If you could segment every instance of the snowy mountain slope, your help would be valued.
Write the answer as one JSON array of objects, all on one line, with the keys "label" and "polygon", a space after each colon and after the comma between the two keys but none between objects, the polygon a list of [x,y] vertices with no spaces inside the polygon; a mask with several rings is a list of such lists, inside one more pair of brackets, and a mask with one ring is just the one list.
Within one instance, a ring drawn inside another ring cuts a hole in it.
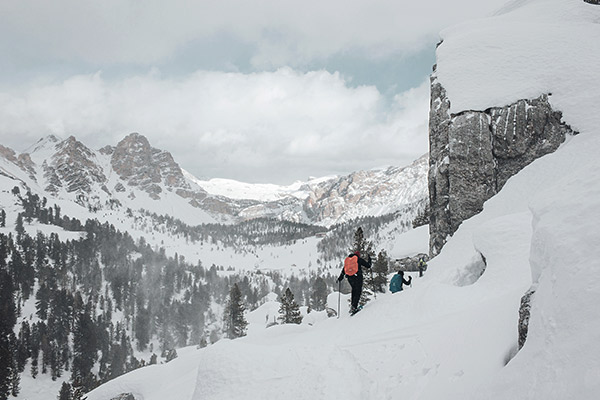
[{"label": "snowy mountain slope", "polygon": [[[358,398],[469,399],[593,399],[600,395],[600,317],[597,305],[600,299],[600,234],[598,214],[600,207],[600,180],[597,176],[600,148],[600,117],[594,106],[599,103],[600,83],[592,70],[600,63],[600,42],[589,39],[600,37],[600,8],[575,0],[532,0],[512,3],[503,15],[450,29],[444,33],[444,50],[439,55],[438,71],[458,110],[502,104],[524,96],[553,92],[553,105],[564,112],[565,121],[581,131],[553,153],[537,160],[509,180],[498,195],[489,200],[481,213],[464,222],[431,264],[426,275],[403,293],[380,296],[354,317],[320,321],[311,326],[276,326],[235,341],[223,341],[202,350],[191,350],[172,365],[154,367],[163,373],[159,382],[155,371],[141,369],[104,385],[89,394],[89,399],[105,399],[123,392],[133,392],[139,399],[160,399],[166,395],[184,399],[223,399],[284,397],[301,399]],[[532,303],[528,338],[520,352],[516,352],[518,311],[520,298],[532,284],[536,289]],[[196,380],[177,381],[189,364],[197,368]],[[560,51],[583,57],[583,64],[577,57],[553,57]],[[337,306],[334,294],[329,305]],[[556,39],[549,47],[548,37]]]}]

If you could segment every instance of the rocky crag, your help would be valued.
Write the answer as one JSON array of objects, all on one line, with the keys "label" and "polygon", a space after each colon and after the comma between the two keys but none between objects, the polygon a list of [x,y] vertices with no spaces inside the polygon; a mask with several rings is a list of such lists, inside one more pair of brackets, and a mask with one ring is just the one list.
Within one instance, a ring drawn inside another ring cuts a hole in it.
[{"label": "rocky crag", "polygon": [[40,196],[69,199],[88,209],[98,211],[116,204],[135,210],[141,207],[150,208],[158,214],[165,212],[159,203],[184,200],[187,204],[180,214],[187,216],[204,212],[212,218],[209,222],[236,222],[263,217],[275,218],[297,222],[330,225],[365,215],[378,216],[403,211],[409,221],[424,210],[427,202],[427,179],[428,159],[425,155],[409,166],[357,172],[344,176],[306,182],[296,189],[271,200],[231,198],[216,194],[210,194],[200,185],[199,181],[183,171],[169,152],[152,147],[146,137],[136,132],[125,137],[115,146],[106,146],[99,150],[92,150],[72,136],[64,140],[51,135],[42,139],[21,154],[0,145],[0,172],[28,190],[38,190]]},{"label": "rocky crag", "polygon": [[450,113],[451,100],[447,97],[445,89],[437,80],[435,70],[431,78],[431,97],[429,123],[430,157],[429,166],[430,232],[430,256],[436,256],[449,238],[462,222],[481,211],[485,202],[502,188],[508,179],[534,160],[557,149],[569,134],[574,134],[573,130],[561,120],[562,113],[552,109],[547,97],[552,94],[544,94],[534,99],[523,99],[509,105],[482,110],[465,110],[455,114]]}]

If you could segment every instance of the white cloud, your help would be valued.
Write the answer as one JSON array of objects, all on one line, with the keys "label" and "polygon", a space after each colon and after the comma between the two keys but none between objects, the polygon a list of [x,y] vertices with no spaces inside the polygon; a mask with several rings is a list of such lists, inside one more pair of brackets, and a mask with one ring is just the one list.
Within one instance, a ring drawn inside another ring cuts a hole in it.
[{"label": "white cloud", "polygon": [[289,183],[293,180],[334,173],[342,173],[382,165],[404,165],[427,151],[428,83],[398,96],[389,104],[373,86],[349,87],[340,75],[322,71],[302,73],[289,68],[282,68],[275,71],[249,74],[199,71],[185,77],[176,79],[163,77],[157,72],[116,81],[104,79],[101,73],[76,76],[55,84],[28,86],[0,93],[0,143],[21,150],[45,135],[53,133],[63,137],[73,135],[94,149],[116,143],[128,133],[135,131],[147,136],[153,146],[170,151],[182,167],[199,176],[232,178],[246,181]]},{"label": "white cloud", "polygon": [[506,0],[457,0],[450,2],[443,0],[404,1],[392,0],[338,0],[318,1],[264,0],[259,2],[243,0],[205,0],[194,2],[187,0],[156,0],[134,1],[113,0],[93,1],[69,0],[22,0],[0,2],[0,50],[23,63],[37,63],[49,60],[86,63],[99,66],[115,64],[156,65],[178,54],[183,49],[194,51],[188,46],[195,41],[207,39],[224,33],[255,48],[250,60],[257,68],[285,66],[298,66],[336,54],[350,52],[361,54],[365,57],[382,57],[416,51],[436,40],[441,29],[456,22],[485,15],[503,4]]}]

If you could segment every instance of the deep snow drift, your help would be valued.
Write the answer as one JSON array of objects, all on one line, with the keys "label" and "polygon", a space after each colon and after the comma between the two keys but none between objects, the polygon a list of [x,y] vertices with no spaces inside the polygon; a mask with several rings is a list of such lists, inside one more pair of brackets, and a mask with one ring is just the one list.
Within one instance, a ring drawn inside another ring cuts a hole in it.
[{"label": "deep snow drift", "polygon": [[[482,213],[463,223],[421,280],[415,278],[413,287],[399,293],[381,295],[356,316],[327,319],[309,315],[302,325],[253,329],[249,336],[232,341],[226,339],[206,348],[180,350],[180,357],[168,364],[142,368],[103,385],[89,394],[88,400],[103,399],[128,391],[145,400],[171,398],[197,400],[279,398],[308,399],[466,399],[524,399],[590,399],[600,397],[600,231],[599,126],[600,80],[596,79],[600,56],[600,8],[577,0],[518,0],[495,17],[461,25],[444,32],[438,60],[438,77],[447,90],[455,111],[505,105],[517,99],[552,92],[552,104],[580,134],[568,140],[556,153],[540,158],[508,181],[500,193],[486,203]],[[529,336],[522,350],[516,353],[519,299],[532,284],[537,288],[532,304]],[[330,295],[330,306],[337,308],[337,294]]]}]

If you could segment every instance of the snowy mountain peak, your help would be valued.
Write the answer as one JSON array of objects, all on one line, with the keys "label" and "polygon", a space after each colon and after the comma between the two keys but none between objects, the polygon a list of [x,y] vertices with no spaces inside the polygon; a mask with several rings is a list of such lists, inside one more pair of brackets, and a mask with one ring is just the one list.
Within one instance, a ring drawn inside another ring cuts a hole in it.
[{"label": "snowy mountain peak", "polygon": [[44,175],[48,183],[45,189],[55,194],[62,186],[68,193],[75,192],[91,193],[94,182],[104,186],[106,181],[106,177],[101,166],[98,163],[94,152],[79,141],[73,136],[55,145],[56,151],[49,159],[43,159],[42,166],[44,171]]},{"label": "snowy mountain peak", "polygon": [[111,155],[111,164],[114,170],[128,185],[138,187],[149,194],[154,199],[160,199],[159,195],[162,191],[160,183],[169,188],[175,188],[190,189],[179,165],[174,160],[172,156],[169,152],[156,149],[152,147],[147,139],[142,135],[138,133],[131,133],[118,143]]},{"label": "snowy mountain peak", "polygon": [[31,154],[35,153],[46,152],[54,151],[54,146],[62,141],[62,139],[52,134],[41,138],[33,145],[22,152],[25,153]]}]

